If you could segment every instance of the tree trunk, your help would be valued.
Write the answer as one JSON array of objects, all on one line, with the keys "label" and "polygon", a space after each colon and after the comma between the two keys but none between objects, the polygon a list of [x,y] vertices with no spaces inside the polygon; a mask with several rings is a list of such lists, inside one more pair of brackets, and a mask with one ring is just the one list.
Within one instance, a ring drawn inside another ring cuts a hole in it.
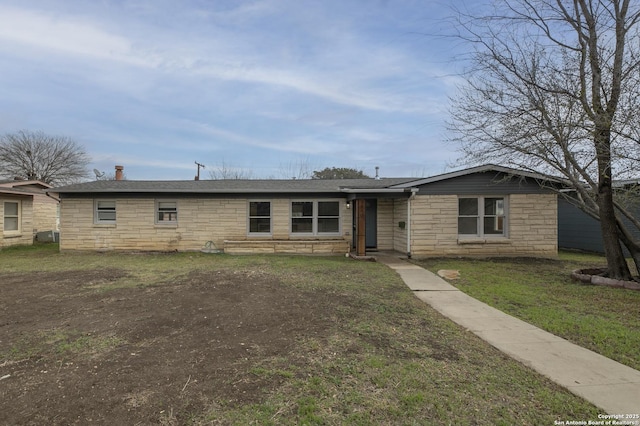
[{"label": "tree trunk", "polygon": [[607,203],[599,201],[601,215],[600,220],[604,248],[608,266],[608,276],[614,279],[629,280],[631,276],[628,266],[621,247],[615,218],[613,209],[607,209]]},{"label": "tree trunk", "polygon": [[618,225],[615,213],[615,207],[613,199],[611,159],[610,129],[605,126],[598,128],[596,123],[597,129],[594,135],[598,169],[598,182],[597,201],[599,208],[600,222],[604,248],[608,266],[608,276],[614,279],[627,280],[631,280],[631,274],[625,259],[620,242],[621,236],[618,229]]},{"label": "tree trunk", "polygon": [[630,254],[633,260],[636,270],[636,274],[640,274],[640,245],[636,242],[631,234],[625,227],[623,223],[619,222],[618,224],[621,243],[626,247]]}]

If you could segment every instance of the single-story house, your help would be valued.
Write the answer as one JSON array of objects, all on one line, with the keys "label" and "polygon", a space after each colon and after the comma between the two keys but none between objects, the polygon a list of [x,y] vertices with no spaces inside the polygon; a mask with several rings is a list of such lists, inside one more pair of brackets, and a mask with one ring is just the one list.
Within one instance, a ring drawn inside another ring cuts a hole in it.
[{"label": "single-story house", "polygon": [[543,186],[544,176],[493,165],[487,165],[425,178],[385,178],[326,180],[288,180],[96,181],[50,189],[59,195],[61,205],[60,228],[60,250],[117,250],[184,251],[216,248],[228,253],[275,253],[362,254],[374,250],[394,250],[415,257],[440,256],[555,256],[557,252],[557,195]]},{"label": "single-story house", "polygon": [[32,244],[38,232],[47,231],[54,231],[58,229],[57,223],[58,201],[44,192],[52,187],[42,182],[33,180],[0,180],[0,216],[2,221],[0,229],[0,248],[15,245],[25,245]]}]

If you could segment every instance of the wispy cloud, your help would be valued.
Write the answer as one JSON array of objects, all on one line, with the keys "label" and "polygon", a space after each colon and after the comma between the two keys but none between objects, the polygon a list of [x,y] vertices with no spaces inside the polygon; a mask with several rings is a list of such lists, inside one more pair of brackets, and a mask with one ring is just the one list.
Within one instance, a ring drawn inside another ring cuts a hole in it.
[{"label": "wispy cloud", "polygon": [[100,28],[94,23],[89,24],[83,19],[68,16],[58,17],[39,11],[14,8],[0,5],[0,38],[7,42],[30,46],[30,47],[63,54],[114,61],[119,61],[139,66],[149,64],[148,59],[141,59],[134,54],[131,41],[121,36],[113,34]]},{"label": "wispy cloud", "polygon": [[[320,69],[316,71],[307,63],[288,62],[279,66],[264,62],[273,58],[261,51],[253,50],[249,44],[256,36],[238,37],[214,28],[209,37],[195,36],[182,40],[179,34],[168,32],[160,28],[150,27],[155,36],[141,40],[115,32],[96,20],[81,16],[58,16],[40,11],[0,6],[0,38],[13,44],[19,44],[45,51],[49,55],[69,55],[87,60],[96,60],[153,69],[163,73],[185,73],[208,78],[260,85],[275,86],[323,99],[329,102],[365,109],[419,113],[429,109],[425,101],[418,99],[408,99],[401,93],[395,93],[391,90],[367,87],[396,72],[401,65],[407,67],[411,60],[392,53],[387,47],[373,56],[365,45],[357,44],[345,34],[340,47],[330,48],[326,45],[315,62]],[[245,15],[247,9],[254,13],[265,9],[254,4],[228,14]],[[226,50],[220,40],[235,40],[229,44],[238,46],[239,55]],[[171,44],[160,46],[152,40],[171,40]],[[337,63],[340,58],[350,61],[349,68],[344,68],[345,61]],[[341,36],[335,34],[332,38],[337,43]],[[388,78],[387,83],[392,86],[394,81]]]},{"label": "wispy cloud", "polygon": [[[433,125],[446,115],[446,97],[457,80],[445,61],[435,60],[423,36],[414,35],[421,18],[432,14],[430,2],[371,2],[366,5],[338,1],[300,2],[296,0],[232,1],[217,2],[154,0],[84,2],[35,0],[25,3],[0,4],[0,61],[7,90],[0,100],[0,113],[10,113],[13,120],[0,120],[0,132],[31,126],[44,131],[66,129],[87,143],[98,158],[128,159],[141,167],[150,154],[168,168],[170,156],[188,164],[187,158],[225,153],[225,157],[260,158],[253,163],[280,162],[303,155],[334,161],[372,160],[398,155],[399,147],[421,147],[415,140],[437,139]],[[429,161],[434,156],[414,152],[414,162]]]}]

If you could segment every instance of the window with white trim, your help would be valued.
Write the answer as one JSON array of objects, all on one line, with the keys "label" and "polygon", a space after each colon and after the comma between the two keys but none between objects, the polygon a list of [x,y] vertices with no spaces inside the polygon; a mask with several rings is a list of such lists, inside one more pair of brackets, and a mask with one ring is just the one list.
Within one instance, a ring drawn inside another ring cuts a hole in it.
[{"label": "window with white trim", "polygon": [[462,237],[503,237],[507,235],[506,231],[507,217],[507,199],[504,197],[489,197],[482,196],[478,197],[460,197],[458,200],[458,234]]},{"label": "window with white trim", "polygon": [[270,235],[271,233],[272,220],[271,211],[271,201],[249,201],[249,207],[248,228],[249,234],[258,235]]},{"label": "window with white trim", "polygon": [[21,206],[20,201],[4,201],[4,213],[3,217],[4,221],[4,226],[3,228],[5,232],[19,232],[21,220],[20,221]]},{"label": "window with white trim", "polygon": [[341,235],[340,224],[341,219],[340,212],[340,201],[293,201],[291,204],[291,233],[296,234],[319,235]]},{"label": "window with white trim", "polygon": [[95,223],[108,223],[112,224],[116,222],[116,200],[95,200]]},{"label": "window with white trim", "polygon": [[178,219],[177,202],[175,201],[166,201],[156,200],[156,213],[155,218],[157,224],[176,224]]}]

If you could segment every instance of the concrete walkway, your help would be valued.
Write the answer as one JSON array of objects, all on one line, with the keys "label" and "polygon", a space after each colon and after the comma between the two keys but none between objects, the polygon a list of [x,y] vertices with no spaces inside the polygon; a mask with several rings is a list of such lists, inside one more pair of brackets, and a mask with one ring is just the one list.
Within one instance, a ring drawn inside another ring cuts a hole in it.
[{"label": "concrete walkway", "polygon": [[506,354],[528,366],[603,410],[603,414],[640,414],[640,372],[617,362],[576,345],[527,323],[508,315],[469,296],[452,286],[435,274],[392,255],[384,254],[376,254],[376,260],[395,270],[419,299],[427,303],[442,314],[475,334]]}]

